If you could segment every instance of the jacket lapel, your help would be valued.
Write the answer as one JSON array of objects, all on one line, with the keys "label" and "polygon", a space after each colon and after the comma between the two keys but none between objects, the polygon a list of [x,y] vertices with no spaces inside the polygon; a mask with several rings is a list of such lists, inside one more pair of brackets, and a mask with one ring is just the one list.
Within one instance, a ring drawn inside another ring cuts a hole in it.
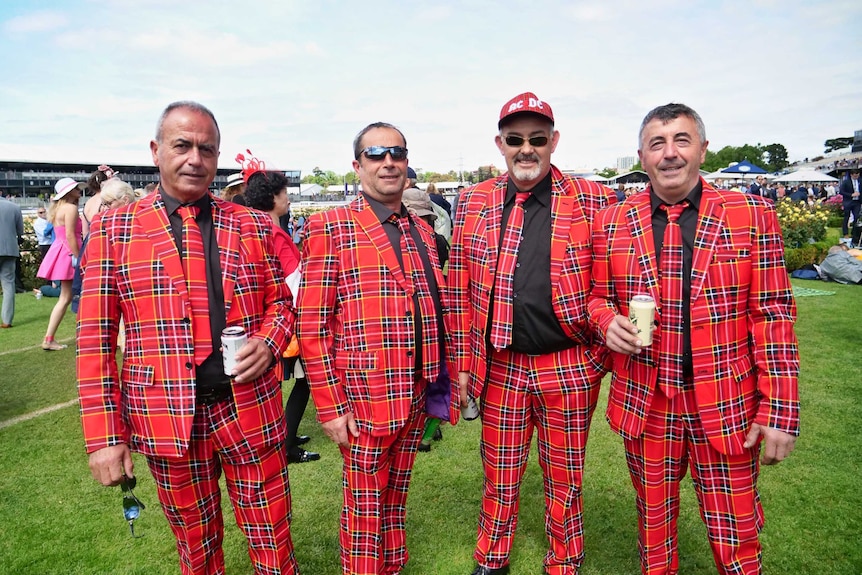
[{"label": "jacket lapel", "polygon": [[655,247],[652,230],[650,207],[650,196],[647,190],[634,196],[636,201],[632,202],[625,216],[634,249],[634,255],[641,272],[641,278],[649,293],[656,302],[660,302],[658,273],[656,268]]},{"label": "jacket lapel", "polygon": [[697,228],[695,235],[692,263],[691,292],[690,298],[693,302],[700,294],[714,250],[723,226],[724,214],[725,210],[721,199],[715,191],[704,182]]},{"label": "jacket lapel", "polygon": [[359,228],[364,232],[378,252],[386,265],[399,285],[411,296],[413,292],[412,280],[408,281],[403,272],[390,242],[387,234],[373,210],[361,197],[349,205],[354,215],[354,220]]},{"label": "jacket lapel", "polygon": [[146,234],[153,246],[155,256],[163,265],[166,273],[170,278],[178,293],[188,301],[188,295],[184,272],[178,250],[172,234],[164,204],[159,191],[138,202],[139,209],[138,216],[142,230]]},{"label": "jacket lapel", "polygon": [[[555,296],[568,245],[574,243],[578,231],[577,227],[586,224],[584,215],[577,197],[566,193],[562,180],[563,175],[552,165],[551,224],[550,277]],[[589,229],[585,237],[589,238]]]},{"label": "jacket lapel", "polygon": [[234,297],[234,290],[237,271],[240,257],[239,248],[241,233],[239,221],[234,215],[234,208],[231,203],[213,198],[211,202],[213,229],[219,250],[221,268],[223,280],[223,289],[226,318],[231,308]]},{"label": "jacket lapel", "polygon": [[500,177],[493,188],[488,194],[484,207],[485,231],[488,253],[488,258],[489,286],[493,286],[496,275],[496,270],[501,240],[501,232],[503,209],[508,181],[508,177]]}]

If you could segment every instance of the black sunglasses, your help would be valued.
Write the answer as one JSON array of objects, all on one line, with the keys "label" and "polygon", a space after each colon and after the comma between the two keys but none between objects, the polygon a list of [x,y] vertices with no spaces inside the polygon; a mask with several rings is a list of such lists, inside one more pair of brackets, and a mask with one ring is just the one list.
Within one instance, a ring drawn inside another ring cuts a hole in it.
[{"label": "black sunglasses", "polygon": [[[525,141],[525,138],[517,135],[509,135],[504,138],[507,145],[514,147],[521,147]],[[543,147],[548,144],[549,138],[546,136],[535,136],[528,139],[528,140],[531,147]]]},{"label": "black sunglasses", "polygon": [[136,486],[136,477],[129,478],[124,475],[123,480],[120,485],[123,493],[123,511],[124,517],[128,523],[132,538],[141,537],[136,536],[134,530],[134,521],[140,516],[140,511],[145,509],[145,505],[136,496],[133,491]]},{"label": "black sunglasses", "polygon": [[363,149],[361,152],[367,159],[375,161],[380,161],[384,159],[386,154],[389,153],[394,161],[399,161],[407,159],[408,155],[408,149],[404,147],[398,146],[387,147],[383,146],[371,146]]}]

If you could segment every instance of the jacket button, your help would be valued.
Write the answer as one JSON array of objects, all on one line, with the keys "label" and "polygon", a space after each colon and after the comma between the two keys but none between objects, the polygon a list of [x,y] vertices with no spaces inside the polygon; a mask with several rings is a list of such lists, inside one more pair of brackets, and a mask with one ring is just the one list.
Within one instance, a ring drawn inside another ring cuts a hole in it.
[{"label": "jacket button", "polygon": [[187,324],[187,325],[191,324],[191,319],[187,317],[186,317],[182,319],[183,323]]},{"label": "jacket button", "polygon": [[411,357],[413,356],[413,352],[411,351],[407,351],[407,354],[406,352],[407,357]]},{"label": "jacket button", "polygon": [[186,362],[185,367],[190,370],[194,368],[193,363],[189,362]]}]

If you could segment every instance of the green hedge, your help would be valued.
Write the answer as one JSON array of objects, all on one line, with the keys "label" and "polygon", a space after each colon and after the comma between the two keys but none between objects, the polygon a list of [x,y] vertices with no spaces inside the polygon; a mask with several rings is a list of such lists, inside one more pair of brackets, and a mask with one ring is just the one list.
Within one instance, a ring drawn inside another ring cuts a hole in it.
[{"label": "green hedge", "polygon": [[24,218],[24,232],[23,241],[20,247],[21,252],[22,280],[25,288],[29,290],[47,283],[36,277],[41,260],[41,255],[38,249],[38,245],[35,233],[32,226],[33,218]]}]

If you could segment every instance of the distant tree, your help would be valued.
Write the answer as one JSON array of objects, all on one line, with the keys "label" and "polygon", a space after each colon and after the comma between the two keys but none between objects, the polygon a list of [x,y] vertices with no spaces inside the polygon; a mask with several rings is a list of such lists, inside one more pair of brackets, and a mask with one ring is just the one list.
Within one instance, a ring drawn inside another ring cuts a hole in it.
[{"label": "distant tree", "polygon": [[324,171],[317,167],[312,169],[312,173],[302,178],[302,183],[311,183],[320,185],[325,188],[329,185],[343,183],[342,176],[330,170]]},{"label": "distant tree", "polygon": [[763,157],[765,158],[766,164],[765,169],[770,172],[777,172],[782,170],[789,165],[788,157],[788,153],[785,147],[781,144],[777,143],[773,143],[763,147],[764,152]]},{"label": "distant tree", "polygon": [[739,162],[746,159],[753,164],[765,169],[764,153],[764,149],[758,146],[754,146],[746,144],[740,147],[726,146],[716,152],[707,150],[705,160],[701,167],[704,171],[712,172],[726,168],[731,164],[735,162]]},{"label": "distant tree", "polygon": [[835,150],[843,149],[852,145],[854,138],[852,137],[841,137],[828,139],[823,143],[825,148],[824,153],[829,153]]},{"label": "distant tree", "polygon": [[607,167],[600,171],[596,172],[600,177],[608,179],[618,175],[617,169]]},{"label": "distant tree", "polygon": [[480,166],[475,173],[476,178],[475,182],[480,182],[490,178],[500,176],[500,171],[496,167],[492,165],[486,166]]}]

